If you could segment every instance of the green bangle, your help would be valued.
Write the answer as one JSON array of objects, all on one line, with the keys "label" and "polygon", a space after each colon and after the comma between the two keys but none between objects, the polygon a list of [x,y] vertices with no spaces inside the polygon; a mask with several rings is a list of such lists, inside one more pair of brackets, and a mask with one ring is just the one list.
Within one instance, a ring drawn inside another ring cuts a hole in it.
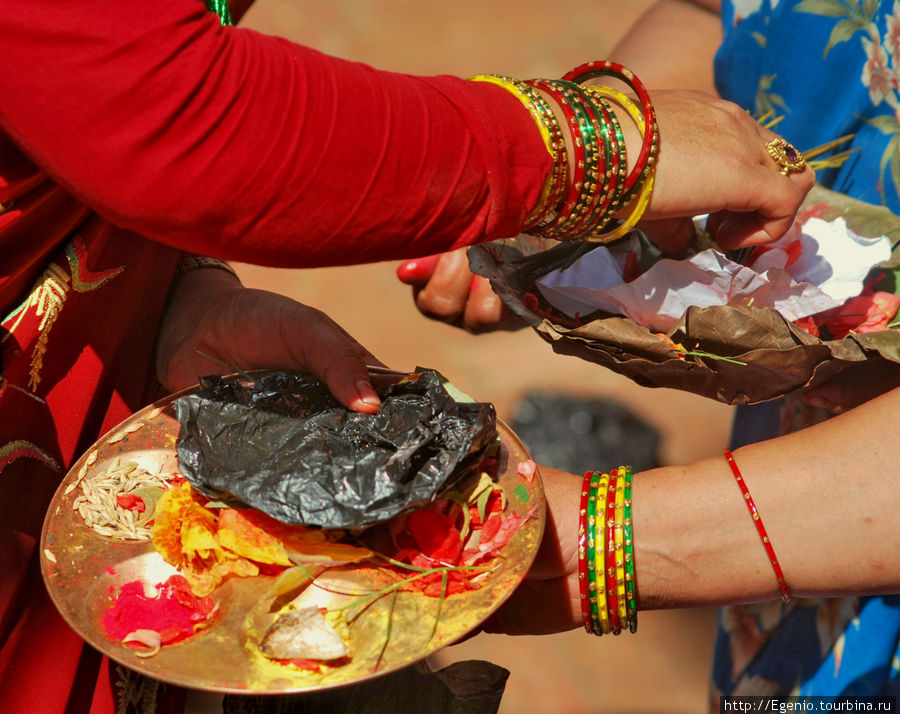
[{"label": "green bangle", "polygon": [[588,592],[591,620],[591,633],[596,634],[602,634],[600,630],[596,580],[596,551],[595,544],[597,536],[597,489],[599,481],[599,472],[595,471],[591,475],[587,507],[587,524],[586,529],[587,539],[586,562],[586,570],[588,585]]},{"label": "green bangle", "polygon": [[625,470],[624,501],[624,535],[626,600],[628,627],[633,634],[637,629],[637,608],[635,594],[635,579],[633,537],[632,516],[632,480],[633,474],[632,469],[629,465]]},{"label": "green bangle", "polygon": [[582,238],[589,241],[596,240],[595,236],[602,236],[601,230],[611,219],[622,203],[622,187],[627,175],[627,159],[624,136],[619,122],[610,104],[601,97],[594,96],[585,88],[575,85],[593,114],[598,115],[600,134],[604,144],[605,167],[598,193],[598,197],[581,230]]}]

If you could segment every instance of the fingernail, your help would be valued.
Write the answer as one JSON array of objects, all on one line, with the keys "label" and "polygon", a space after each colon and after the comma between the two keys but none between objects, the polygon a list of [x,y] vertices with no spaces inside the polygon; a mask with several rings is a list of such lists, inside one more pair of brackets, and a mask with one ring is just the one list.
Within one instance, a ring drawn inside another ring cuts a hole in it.
[{"label": "fingernail", "polygon": [[381,401],[377,394],[369,382],[365,380],[358,380],[356,384],[359,400],[366,404],[377,408],[381,406]]},{"label": "fingernail", "polygon": [[414,281],[418,279],[419,266],[416,261],[408,261],[400,264],[397,268],[396,273],[399,279],[404,282]]},{"label": "fingernail", "polygon": [[420,282],[425,281],[430,278],[438,262],[440,255],[432,255],[404,261],[397,267],[397,275],[402,281],[409,282]]},{"label": "fingernail", "polygon": [[495,293],[490,293],[484,297],[482,301],[482,305],[481,309],[486,313],[496,312],[502,304],[500,299]]},{"label": "fingernail", "polygon": [[824,397],[820,396],[810,396],[805,398],[806,403],[812,407],[821,408],[828,408],[830,404],[830,401]]}]

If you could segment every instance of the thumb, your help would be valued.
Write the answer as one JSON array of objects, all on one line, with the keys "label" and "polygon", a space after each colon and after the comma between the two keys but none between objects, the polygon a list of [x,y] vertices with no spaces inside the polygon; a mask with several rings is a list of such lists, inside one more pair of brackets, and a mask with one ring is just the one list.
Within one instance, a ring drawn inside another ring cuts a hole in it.
[{"label": "thumb", "polygon": [[345,343],[332,346],[321,345],[308,359],[310,370],[326,383],[329,390],[337,400],[352,410],[363,413],[376,413],[381,405],[381,401],[373,385],[367,365],[384,366],[360,345],[348,337]]},{"label": "thumb", "polygon": [[374,413],[381,407],[381,401],[373,386],[367,365],[381,365],[380,361],[329,317],[315,308],[298,304],[289,305],[290,316],[285,322],[288,327],[285,334],[290,335],[287,341],[297,367],[305,367],[325,383],[335,398],[352,410],[367,413]]}]

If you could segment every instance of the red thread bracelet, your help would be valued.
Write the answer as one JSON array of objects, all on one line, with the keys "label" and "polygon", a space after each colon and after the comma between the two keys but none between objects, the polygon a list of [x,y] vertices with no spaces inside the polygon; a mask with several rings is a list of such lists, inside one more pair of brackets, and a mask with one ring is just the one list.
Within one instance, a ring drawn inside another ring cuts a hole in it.
[{"label": "red thread bracelet", "polygon": [[768,557],[772,566],[782,593],[782,601],[787,604],[791,599],[791,594],[780,565],[778,561],[766,530],[762,522],[761,517],[745,483],[741,473],[730,450],[726,448],[723,452],[742,493],[749,511]]}]

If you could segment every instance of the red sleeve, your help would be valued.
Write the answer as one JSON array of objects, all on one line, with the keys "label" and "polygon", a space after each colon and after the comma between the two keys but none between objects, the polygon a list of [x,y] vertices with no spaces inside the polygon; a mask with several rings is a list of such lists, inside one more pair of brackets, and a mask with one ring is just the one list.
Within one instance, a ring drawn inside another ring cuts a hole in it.
[{"label": "red sleeve", "polygon": [[246,29],[222,28],[200,0],[5,0],[0,20],[0,124],[35,162],[92,208],[119,225],[190,251],[263,264],[305,266],[370,261],[425,254],[518,233],[551,164],[529,114],[514,97],[496,86],[446,76],[422,77],[382,72]]}]

